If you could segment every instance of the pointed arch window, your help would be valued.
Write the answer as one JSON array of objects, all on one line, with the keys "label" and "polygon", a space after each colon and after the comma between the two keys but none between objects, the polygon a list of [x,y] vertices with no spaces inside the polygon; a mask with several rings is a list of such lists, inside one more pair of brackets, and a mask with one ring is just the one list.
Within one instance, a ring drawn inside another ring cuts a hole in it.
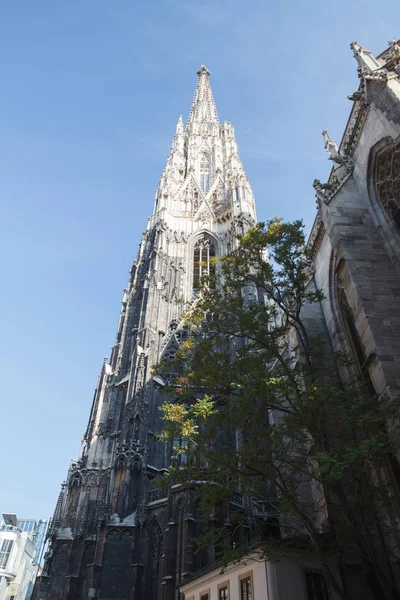
[{"label": "pointed arch window", "polygon": [[177,524],[177,544],[176,553],[177,557],[176,566],[176,578],[177,582],[181,582],[184,571],[185,555],[185,530],[184,532],[186,506],[183,499],[179,499],[177,506],[177,516],[176,520]]},{"label": "pointed arch window", "polygon": [[150,552],[151,552],[149,564],[148,583],[149,600],[160,600],[162,596],[161,578],[163,569],[161,564],[164,558],[164,540],[162,531],[158,521],[155,520],[151,528],[150,547]]},{"label": "pointed arch window", "polygon": [[201,158],[200,167],[200,186],[203,193],[207,194],[210,188],[210,160],[208,155],[203,154]]},{"label": "pointed arch window", "polygon": [[394,148],[388,148],[379,155],[377,161],[376,180],[379,199],[385,210],[396,227],[400,230],[400,144]]},{"label": "pointed arch window", "polygon": [[[214,243],[208,238],[203,237],[198,240],[197,241],[194,248],[193,263],[193,286],[194,296],[196,296],[200,286],[201,278],[204,276],[211,276],[215,275],[215,263],[216,251]],[[211,284],[213,288],[215,284],[213,280]]]},{"label": "pointed arch window", "polygon": [[366,389],[370,395],[375,395],[375,389],[368,370],[366,353],[357,328],[353,312],[350,307],[340,278],[338,278],[338,288],[339,306],[344,326],[344,330],[353,354],[355,361],[364,381]]}]

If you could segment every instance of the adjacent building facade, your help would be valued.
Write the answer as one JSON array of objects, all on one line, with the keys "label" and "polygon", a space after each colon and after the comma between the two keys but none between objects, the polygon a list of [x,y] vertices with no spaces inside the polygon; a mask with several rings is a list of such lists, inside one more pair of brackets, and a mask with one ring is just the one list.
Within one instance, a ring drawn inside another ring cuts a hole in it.
[{"label": "adjacent building facade", "polygon": [[15,514],[4,514],[0,529],[0,600],[31,600],[35,581],[43,552],[45,535],[47,527],[47,521],[43,520],[38,521],[31,519],[18,520]]},{"label": "adjacent building facade", "polygon": [[[198,528],[194,501],[177,487],[166,492],[153,482],[168,468],[171,450],[155,438],[161,427],[158,407],[163,401],[163,380],[152,376],[152,366],[173,356],[187,333],[181,317],[196,296],[200,275],[215,268],[213,259],[235,247],[236,238],[256,221],[254,197],[238,154],[233,125],[219,122],[206,67],[202,65],[187,125],[179,118],[168,161],[156,192],[153,215],[149,220],[123,298],[117,334],[110,359],[103,362],[80,457],[71,465],[50,526],[50,548],[35,598],[42,600],[78,600],[89,598],[108,600],[173,600],[181,592],[186,600],[297,600],[336,599],[324,583],[316,562],[289,558],[276,563],[258,562],[253,556],[221,573],[213,567],[213,550],[196,552],[194,542]],[[360,81],[359,89],[349,97],[354,104],[339,147],[324,131],[325,146],[334,165],[327,183],[314,182],[319,210],[309,241],[316,261],[311,285],[322,289],[326,298],[303,316],[308,328],[322,330],[333,350],[354,356],[354,366],[340,367],[342,381],[353,380],[354,371],[363,376],[371,391],[388,400],[400,384],[400,276],[400,46],[394,41],[377,57],[356,43],[352,43]],[[396,554],[400,538],[398,515],[385,515],[388,532],[384,545],[392,558],[394,578],[398,580]],[[367,585],[360,587],[360,578],[349,576],[346,585],[350,597],[375,598]],[[389,484],[397,489],[397,463],[395,459]]]}]

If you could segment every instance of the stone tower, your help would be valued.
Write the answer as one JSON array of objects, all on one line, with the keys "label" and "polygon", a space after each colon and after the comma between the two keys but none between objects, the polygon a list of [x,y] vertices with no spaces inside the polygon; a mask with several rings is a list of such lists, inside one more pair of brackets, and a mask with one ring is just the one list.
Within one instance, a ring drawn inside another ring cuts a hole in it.
[{"label": "stone tower", "polygon": [[213,561],[212,552],[195,553],[193,541],[197,525],[193,502],[177,488],[164,493],[153,482],[168,468],[171,450],[155,438],[161,427],[158,407],[164,401],[162,386],[152,374],[153,365],[174,354],[185,334],[181,316],[195,299],[200,276],[216,267],[213,258],[229,252],[236,243],[236,237],[256,221],[253,194],[239,157],[232,123],[219,123],[206,66],[201,66],[187,125],[179,118],[167,163],[156,192],[153,214],[142,237],[138,256],[131,269],[128,286],[124,291],[116,338],[109,361],[105,360],[100,373],[80,458],[71,463],[66,482],[62,488],[49,530],[50,544],[43,574],[34,595],[39,600],[78,600],[92,598],[107,600],[172,600],[184,574],[189,574]]}]

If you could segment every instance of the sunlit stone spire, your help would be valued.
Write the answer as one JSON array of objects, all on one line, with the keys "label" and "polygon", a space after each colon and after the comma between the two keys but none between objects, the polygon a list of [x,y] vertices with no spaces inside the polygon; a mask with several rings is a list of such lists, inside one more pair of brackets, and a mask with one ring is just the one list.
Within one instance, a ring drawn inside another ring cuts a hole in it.
[{"label": "sunlit stone spire", "polygon": [[[213,273],[220,256],[225,255],[236,247],[239,236],[255,223],[255,207],[253,193],[239,157],[233,125],[228,120],[220,125],[209,81],[209,71],[203,65],[199,71],[193,103],[186,128],[181,115],[178,119],[166,165],[157,188],[153,215],[149,218],[122,299],[117,331],[109,362],[103,363],[79,459],[72,462],[49,532],[51,543],[37,600],[56,600],[66,597],[83,600],[89,596],[95,598],[176,599],[177,568],[191,573],[196,558],[185,520],[173,527],[176,503],[183,497],[176,487],[165,493],[156,486],[156,479],[170,467],[169,448],[158,438],[162,427],[160,407],[165,400],[164,379],[153,375],[155,365],[174,355],[187,334],[184,316],[197,296],[201,275]],[[180,549],[176,550],[176,539],[183,540]],[[90,540],[90,550],[86,551],[86,540]]]},{"label": "sunlit stone spire", "polygon": [[210,73],[205,65],[201,65],[200,70],[197,72],[198,80],[192,105],[188,121],[188,125],[195,121],[198,122],[211,122],[218,123],[218,116],[215,103],[212,92],[209,79]]}]

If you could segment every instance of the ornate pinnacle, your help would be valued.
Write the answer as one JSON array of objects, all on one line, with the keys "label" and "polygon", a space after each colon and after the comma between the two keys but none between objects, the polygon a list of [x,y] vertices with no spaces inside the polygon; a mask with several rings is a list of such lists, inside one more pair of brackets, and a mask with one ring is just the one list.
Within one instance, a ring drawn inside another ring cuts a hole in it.
[{"label": "ornate pinnacle", "polygon": [[350,43],[350,47],[353,51],[354,56],[357,57],[361,55],[365,50],[357,41],[354,41]]},{"label": "ornate pinnacle", "polygon": [[365,48],[359,44],[354,40],[350,45],[351,48],[359,66],[363,71],[362,75],[366,74],[381,68],[381,63],[372,55],[371,51]]},{"label": "ornate pinnacle", "polygon": [[176,134],[183,133],[184,129],[182,114],[179,117],[179,118],[176,125]]}]

